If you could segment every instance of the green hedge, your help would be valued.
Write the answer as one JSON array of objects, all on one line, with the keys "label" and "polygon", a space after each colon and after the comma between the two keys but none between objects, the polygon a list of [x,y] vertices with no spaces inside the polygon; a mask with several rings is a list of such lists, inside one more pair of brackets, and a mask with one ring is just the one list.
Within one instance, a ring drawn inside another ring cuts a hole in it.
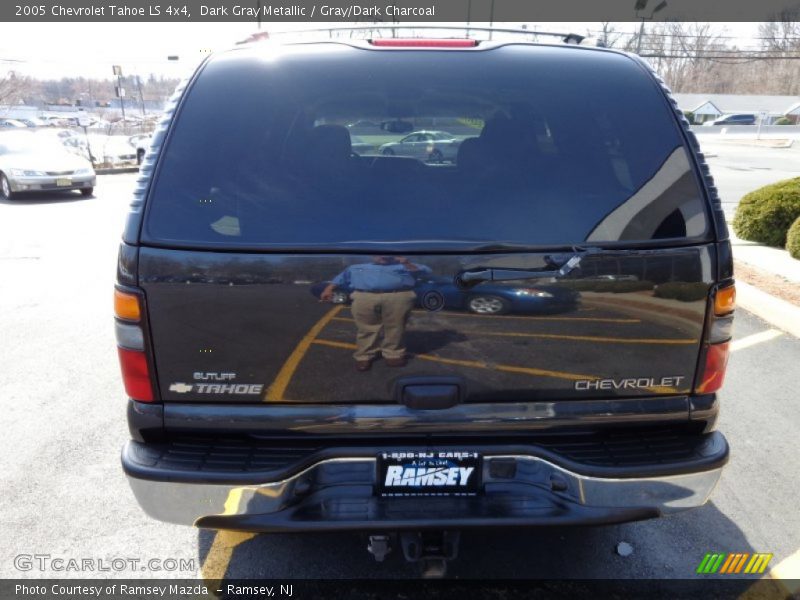
[{"label": "green hedge", "polygon": [[781,117],[775,121],[773,125],[792,125],[794,124],[792,120],[786,117]]},{"label": "green hedge", "polygon": [[787,230],[800,215],[800,178],[794,178],[766,186],[745,195],[740,202],[733,221],[733,228],[737,236],[743,239],[757,242],[772,246],[785,247]]},{"label": "green hedge", "polygon": [[800,217],[797,218],[791,226],[787,234],[786,248],[794,259],[800,259]]},{"label": "green hedge", "polygon": [[661,298],[674,299],[685,302],[697,301],[706,298],[708,294],[708,285],[701,282],[670,282],[656,286],[654,293],[655,296]]}]

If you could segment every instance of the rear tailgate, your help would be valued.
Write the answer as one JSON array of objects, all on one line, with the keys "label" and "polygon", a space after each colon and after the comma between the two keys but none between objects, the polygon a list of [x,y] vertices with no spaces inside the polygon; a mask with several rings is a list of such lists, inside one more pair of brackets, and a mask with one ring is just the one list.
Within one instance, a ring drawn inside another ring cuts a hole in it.
[{"label": "rear tailgate", "polygon": [[[366,374],[354,369],[357,327],[349,300],[334,304],[319,301],[320,283],[365,259],[358,256],[264,256],[142,249],[140,257],[141,282],[146,292],[162,398],[169,401],[354,403],[396,401],[398,380],[436,383],[437,378],[455,377],[467,402],[615,397],[687,393],[691,388],[702,336],[709,278],[703,267],[713,262],[710,246],[641,253],[636,251],[623,258],[585,258],[580,274],[565,280],[482,283],[466,291],[452,283],[457,272],[489,263],[496,268],[532,268],[544,262],[539,254],[428,256],[413,257],[416,264],[434,265],[437,271],[420,279],[405,335],[410,364],[396,369],[379,360]],[[675,298],[666,280],[681,281],[691,295]],[[442,310],[428,310],[432,298],[443,301]],[[493,299],[504,305],[500,314],[491,312]]]}]

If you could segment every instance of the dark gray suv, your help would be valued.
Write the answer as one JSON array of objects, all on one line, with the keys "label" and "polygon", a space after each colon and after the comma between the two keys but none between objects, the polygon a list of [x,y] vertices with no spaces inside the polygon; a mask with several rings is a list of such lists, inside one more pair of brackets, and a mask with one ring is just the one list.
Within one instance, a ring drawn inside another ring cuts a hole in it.
[{"label": "dark gray suv", "polygon": [[[734,295],[731,250],[720,202],[696,140],[662,81],[637,56],[579,45],[396,39],[249,46],[213,55],[178,92],[144,162],[120,252],[117,290],[117,332],[132,440],[123,449],[122,464],[139,503],[152,518],[202,527],[265,532],[368,531],[376,556],[399,534],[409,560],[440,561],[452,557],[459,529],[613,523],[663,516],[706,503],[728,458],[728,445],[715,426],[731,331]],[[459,141],[450,161],[378,152],[413,131],[445,130]],[[356,153],[347,126],[358,121],[381,125],[360,134]]]}]

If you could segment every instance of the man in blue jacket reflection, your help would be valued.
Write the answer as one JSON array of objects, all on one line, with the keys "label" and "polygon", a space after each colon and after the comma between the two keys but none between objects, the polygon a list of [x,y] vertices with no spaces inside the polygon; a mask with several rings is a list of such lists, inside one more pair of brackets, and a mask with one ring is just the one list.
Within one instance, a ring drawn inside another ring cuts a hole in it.
[{"label": "man in blue jacket reflection", "polygon": [[333,279],[320,296],[322,301],[331,301],[335,290],[339,288],[352,290],[352,300],[351,311],[357,327],[355,359],[357,371],[368,371],[379,351],[389,367],[401,367],[407,364],[404,338],[407,321],[415,302],[416,295],[413,290],[419,274],[431,272],[427,266],[412,263],[407,257],[376,256],[371,263],[351,265]]}]

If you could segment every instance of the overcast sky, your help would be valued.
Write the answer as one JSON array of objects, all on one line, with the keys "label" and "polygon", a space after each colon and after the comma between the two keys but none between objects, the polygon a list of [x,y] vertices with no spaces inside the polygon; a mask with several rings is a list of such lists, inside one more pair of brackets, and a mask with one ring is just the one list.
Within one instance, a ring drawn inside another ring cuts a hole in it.
[{"label": "overcast sky", "polygon": [[[144,77],[150,74],[181,77],[188,73],[208,50],[214,51],[229,47],[257,30],[256,23],[4,23],[0,24],[0,75],[11,69],[36,78],[56,78],[64,76],[111,77],[111,65],[118,64],[122,66],[125,75],[140,75]],[[718,23],[714,26],[720,33],[741,38],[741,45],[751,46],[758,29],[758,23]],[[601,23],[536,23],[528,27],[585,34],[587,29],[598,29]],[[281,30],[314,27],[325,27],[325,23],[263,23],[262,28]],[[632,31],[638,28],[638,23],[615,23],[619,30]],[[169,55],[181,57],[178,62],[166,60]],[[519,27],[519,23],[497,25]]]}]

